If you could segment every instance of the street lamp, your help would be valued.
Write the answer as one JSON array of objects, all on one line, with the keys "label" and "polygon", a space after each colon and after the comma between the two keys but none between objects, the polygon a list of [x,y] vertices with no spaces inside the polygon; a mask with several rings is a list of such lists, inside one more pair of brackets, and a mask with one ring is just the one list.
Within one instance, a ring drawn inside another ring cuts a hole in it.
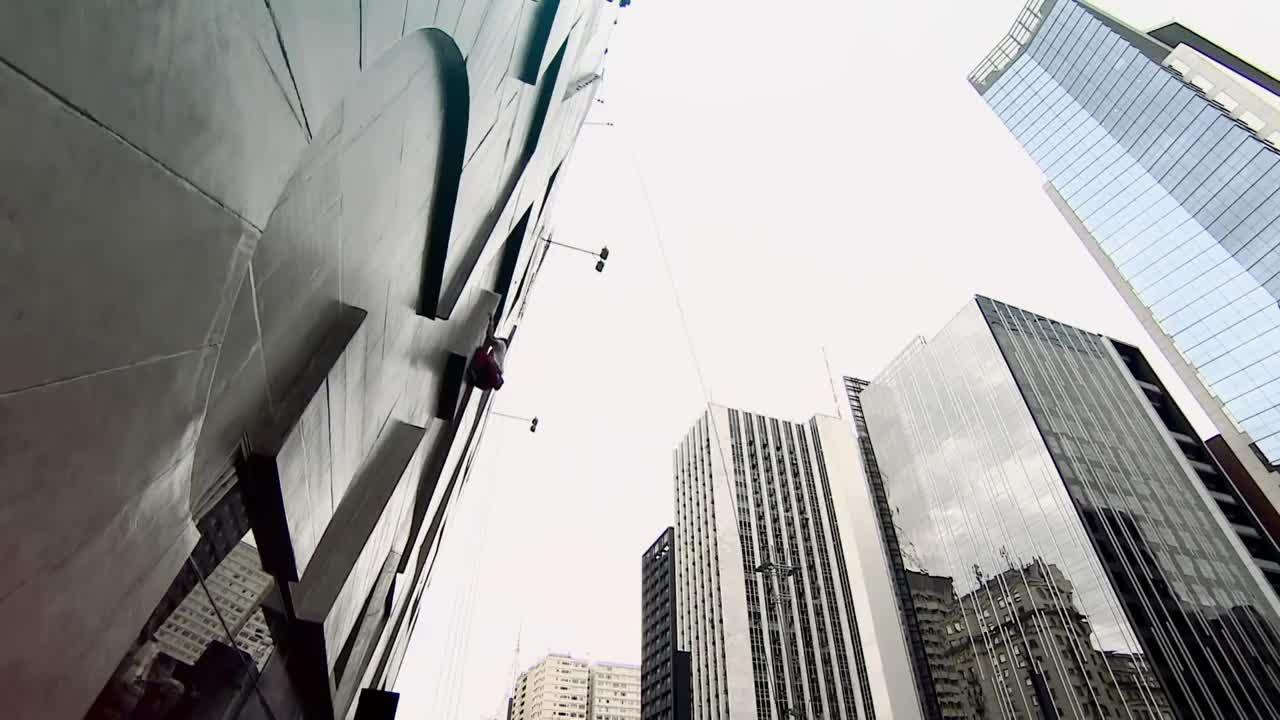
[{"label": "street lamp", "polygon": [[542,239],[550,245],[554,245],[590,255],[594,257],[598,258],[595,268],[597,272],[603,272],[605,265],[605,261],[609,258],[610,252],[607,246],[602,247],[597,253],[589,250],[553,240],[548,236]]},{"label": "street lamp", "polygon": [[505,418],[523,421],[529,423],[529,431],[532,433],[536,432],[539,423],[539,419],[536,416],[531,418],[507,414],[495,411],[490,411],[490,414]]}]

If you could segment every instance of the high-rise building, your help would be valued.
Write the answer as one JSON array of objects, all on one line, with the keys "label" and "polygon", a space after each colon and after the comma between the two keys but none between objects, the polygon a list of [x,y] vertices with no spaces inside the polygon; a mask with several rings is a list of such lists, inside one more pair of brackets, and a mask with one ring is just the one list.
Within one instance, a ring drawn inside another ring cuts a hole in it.
[{"label": "high-rise building", "polygon": [[[915,340],[860,395],[901,544],[915,571],[950,580],[954,589],[956,618],[944,624],[942,643],[958,654],[939,666],[935,638],[930,662],[962,680],[961,714],[967,706],[975,717],[1042,717],[1050,704],[1061,718],[1096,718],[1120,711],[1157,717],[1169,710],[1186,717],[1280,717],[1280,604],[1207,488],[1205,477],[1173,432],[1160,413],[1174,413],[1173,401],[1154,391],[1136,349],[981,296],[969,304],[931,341]],[[1140,681],[1121,678],[1135,664],[1143,669]],[[1110,661],[1123,655],[1127,665],[1118,669]],[[945,599],[944,588],[928,593]],[[917,607],[927,605],[917,590]]]},{"label": "high-rise building", "polygon": [[642,720],[692,720],[692,710],[690,656],[688,651],[679,649],[676,581],[675,531],[670,527],[643,553],[641,561],[641,584],[642,594],[641,642],[642,650],[640,704]]},{"label": "high-rise building", "polygon": [[1233,480],[1208,445],[1197,438],[1195,430],[1168,393],[1167,388],[1137,348],[1112,339],[1112,345],[1143,392],[1142,396],[1149,404],[1157,419],[1175,440],[1179,451],[1202,483],[1257,567],[1262,573],[1273,591],[1280,594],[1280,550],[1264,520],[1254,512],[1246,488]]},{"label": "high-rise building", "polygon": [[565,655],[551,654],[528,670],[520,674],[513,690],[510,707],[512,720],[540,720],[589,719],[588,706],[589,662]]},{"label": "high-rise building", "polygon": [[[386,717],[412,630],[441,620],[420,612],[435,558],[487,421],[492,396],[466,383],[467,362],[493,317],[501,337],[513,338],[543,265],[563,168],[600,91],[611,32],[626,13],[617,1],[399,0],[394,3],[187,2],[181,11],[157,3],[0,4],[0,176],[6,178],[0,234],[4,323],[0,323],[0,474],[6,491],[0,545],[7,549],[0,585],[0,666],[7,669],[5,715],[14,719],[83,717],[92,706],[128,716],[130,698],[102,697],[117,668],[143,668],[134,655],[196,584],[191,560],[205,573],[251,529],[272,587],[263,606],[274,649],[259,673],[226,674],[227,693],[216,693],[198,668],[166,685],[164,700],[194,705],[227,699],[229,706],[188,708],[181,713],[241,719]],[[244,503],[223,513],[219,503],[237,489]]]},{"label": "high-rise building", "polygon": [[233,637],[237,647],[251,655],[260,669],[273,647],[260,609],[261,601],[271,585],[271,576],[262,570],[256,548],[242,541],[201,584],[197,584],[156,632],[155,637],[162,651],[183,663],[194,665],[210,642],[217,641],[230,645]]},{"label": "high-rise building", "polygon": [[1280,320],[1280,97],[1280,82],[1219,46],[1176,23],[1144,33],[1079,0],[1031,0],[1022,11],[1009,33],[970,75],[970,81],[1047,177],[1046,191],[1209,416],[1232,451],[1274,507],[1280,504]]},{"label": "high-rise building", "polygon": [[589,668],[587,720],[641,720],[641,668],[635,665],[601,661],[592,663]]},{"label": "high-rise building", "polygon": [[707,720],[782,720],[793,717],[819,717],[829,720],[921,717],[896,608],[883,600],[894,592],[883,541],[875,523],[852,521],[856,517],[875,517],[858,444],[849,427],[837,418],[818,416],[806,423],[793,423],[711,404],[674,452],[676,585],[679,645],[691,653],[694,717]]},{"label": "high-rise building", "polygon": [[[923,597],[919,594],[921,579],[909,571],[911,550],[900,546],[897,530],[863,409],[861,395],[869,383],[863,379],[843,377],[853,427],[861,454],[874,515],[856,518],[854,522],[873,522],[878,525],[893,585],[893,600],[897,608],[904,639],[911,658],[912,675],[924,720],[942,720],[949,699],[943,697],[946,681],[932,676],[934,665],[930,660],[929,640],[923,630],[929,621],[929,607],[935,603],[926,590]],[[924,601],[926,608],[917,608],[918,601]]]}]

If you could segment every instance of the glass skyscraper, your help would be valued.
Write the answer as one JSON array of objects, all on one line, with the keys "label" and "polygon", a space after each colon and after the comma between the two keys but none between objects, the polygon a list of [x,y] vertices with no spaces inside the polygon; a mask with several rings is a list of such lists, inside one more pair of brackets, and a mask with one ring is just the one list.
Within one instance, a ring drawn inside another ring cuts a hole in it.
[{"label": "glass skyscraper", "polygon": [[[1046,175],[1051,196],[1188,383],[1227,437],[1240,439],[1236,451],[1255,456],[1260,475],[1280,461],[1280,179],[1280,112],[1266,101],[1266,74],[1181,26],[1171,25],[1144,33],[1127,26],[1089,4],[1072,0],[1031,0],[1018,17],[1012,29],[970,76],[970,82]],[[1267,490],[1276,504],[1280,491],[1273,478]]]},{"label": "glass skyscraper", "polygon": [[1197,471],[1158,415],[1165,411],[1132,369],[1134,348],[980,296],[964,308],[932,341],[917,340],[895,359],[860,395],[917,608],[929,611],[919,630],[942,627],[943,636],[924,639],[944,716],[960,718],[1119,717],[1280,718],[1280,617],[1275,599],[1196,475]]}]

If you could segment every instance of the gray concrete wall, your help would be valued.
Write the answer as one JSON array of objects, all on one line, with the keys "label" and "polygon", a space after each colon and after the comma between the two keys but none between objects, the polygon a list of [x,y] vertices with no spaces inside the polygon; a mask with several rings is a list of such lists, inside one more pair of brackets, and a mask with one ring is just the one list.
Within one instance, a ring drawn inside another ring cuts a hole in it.
[{"label": "gray concrete wall", "polygon": [[[79,717],[91,703],[196,541],[193,520],[226,490],[219,483],[242,436],[252,440],[287,411],[289,393],[342,304],[367,312],[358,336],[299,426],[298,466],[331,514],[364,458],[392,420],[426,428],[426,442],[452,436],[431,426],[447,353],[464,349],[491,300],[499,247],[524,212],[541,201],[549,174],[564,160],[598,85],[566,99],[569,83],[597,71],[616,5],[599,0],[561,0],[533,86],[512,71],[513,48],[527,28],[533,0],[226,0],[178,0],[161,4],[16,0],[0,8],[0,344],[0,634],[0,675],[9,717]],[[423,288],[440,259],[445,313]],[[522,277],[535,245],[529,241],[515,277]],[[319,545],[327,528],[317,516],[312,540]],[[559,73],[547,75],[562,48]]]}]

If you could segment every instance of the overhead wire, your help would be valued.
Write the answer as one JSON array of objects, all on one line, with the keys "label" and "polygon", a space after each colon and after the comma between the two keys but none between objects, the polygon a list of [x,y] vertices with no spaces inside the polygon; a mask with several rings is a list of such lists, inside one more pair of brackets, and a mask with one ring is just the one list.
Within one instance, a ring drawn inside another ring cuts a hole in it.
[{"label": "overhead wire", "polygon": [[[734,527],[740,534],[742,526],[738,514],[736,491],[730,479],[730,472],[736,474],[737,468],[727,463],[719,428],[711,410],[713,402],[697,352],[687,314],[672,267],[657,215],[647,183],[641,170],[637,154],[624,125],[616,123],[608,127],[615,127],[622,133],[624,145],[631,161],[632,169],[637,179],[648,218],[663,266],[688,350],[702,395],[708,407],[707,413],[708,421],[724,473],[723,479],[730,501],[729,506],[734,519]],[[773,699],[783,716],[794,715],[789,698],[779,697],[779,688],[772,662],[765,662],[767,676]],[[789,664],[786,648],[782,649],[783,662]],[[790,690],[784,687],[781,694],[786,695]]]},{"label": "overhead wire", "polygon": [[[455,666],[458,658],[462,660],[461,667],[468,667],[471,633],[475,617],[475,606],[480,586],[481,562],[487,550],[490,525],[494,503],[491,494],[496,487],[499,469],[491,463],[487,485],[490,495],[478,494],[476,501],[485,503],[479,510],[480,514],[477,524],[479,538],[476,542],[468,593],[464,609],[463,638],[460,654],[455,657]],[[452,696],[452,716],[457,717],[458,706],[461,701],[464,679],[460,675],[455,681]],[[494,452],[487,460],[492,463],[502,455],[504,433],[499,431]]]}]

